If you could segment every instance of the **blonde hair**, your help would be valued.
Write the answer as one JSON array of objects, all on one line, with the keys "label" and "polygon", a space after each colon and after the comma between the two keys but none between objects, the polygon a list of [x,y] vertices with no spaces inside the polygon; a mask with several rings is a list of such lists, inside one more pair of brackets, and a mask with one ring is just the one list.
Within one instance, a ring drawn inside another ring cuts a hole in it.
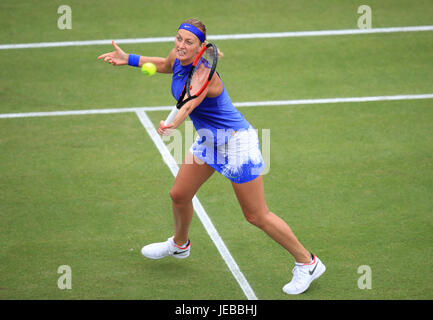
[{"label": "blonde hair", "polygon": [[[182,23],[185,23],[190,24],[194,26],[202,31],[205,37],[204,45],[205,44],[207,44],[206,35],[206,27],[203,22],[198,19],[194,18],[190,18],[183,21]],[[218,48],[218,57],[222,58],[224,56],[223,52],[221,52]]]}]

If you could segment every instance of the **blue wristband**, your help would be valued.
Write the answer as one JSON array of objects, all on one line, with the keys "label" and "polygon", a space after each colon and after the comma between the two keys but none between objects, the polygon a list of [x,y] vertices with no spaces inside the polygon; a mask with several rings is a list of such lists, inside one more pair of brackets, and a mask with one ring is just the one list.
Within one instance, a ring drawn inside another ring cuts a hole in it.
[{"label": "blue wristband", "polygon": [[141,56],[133,54],[129,54],[128,61],[128,65],[132,66],[139,67],[139,63],[140,57]]}]

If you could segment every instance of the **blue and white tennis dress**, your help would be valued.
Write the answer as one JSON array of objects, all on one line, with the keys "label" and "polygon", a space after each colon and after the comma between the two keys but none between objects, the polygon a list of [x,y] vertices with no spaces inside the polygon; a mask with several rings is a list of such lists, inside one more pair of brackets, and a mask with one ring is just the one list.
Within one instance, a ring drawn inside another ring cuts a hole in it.
[{"label": "blue and white tennis dress", "polygon": [[[211,98],[206,97],[189,115],[198,134],[197,138],[190,149],[191,153],[209,165],[217,171],[235,183],[244,183],[252,180],[259,176],[265,167],[260,150],[260,146],[258,136],[256,131],[243,116],[233,105],[223,83],[223,91],[219,96]],[[173,68],[172,84],[171,86],[172,94],[177,101],[181,94],[185,84],[192,64],[183,67],[176,58]]]}]

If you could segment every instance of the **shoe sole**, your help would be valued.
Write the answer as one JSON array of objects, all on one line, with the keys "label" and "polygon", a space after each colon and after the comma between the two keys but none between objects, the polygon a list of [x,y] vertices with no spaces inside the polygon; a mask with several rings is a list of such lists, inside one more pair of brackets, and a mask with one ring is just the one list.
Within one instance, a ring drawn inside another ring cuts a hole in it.
[{"label": "shoe sole", "polygon": [[141,253],[144,257],[149,259],[156,260],[161,259],[166,257],[167,256],[160,257],[156,257],[145,254],[142,250]]},{"label": "shoe sole", "polygon": [[147,255],[141,251],[141,254],[145,257],[149,259],[157,260],[165,258],[170,256],[177,259],[184,259],[188,257],[190,253],[188,251],[187,254],[183,253],[175,255],[169,255],[158,257],[151,256]]}]

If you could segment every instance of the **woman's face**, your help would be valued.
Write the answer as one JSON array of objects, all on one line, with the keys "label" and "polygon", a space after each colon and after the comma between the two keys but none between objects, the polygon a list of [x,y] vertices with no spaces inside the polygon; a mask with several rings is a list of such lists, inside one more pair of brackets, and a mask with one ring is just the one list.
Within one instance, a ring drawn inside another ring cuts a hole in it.
[{"label": "woman's face", "polygon": [[195,57],[200,50],[202,45],[199,39],[192,33],[188,31],[183,29],[179,29],[175,39],[175,44],[176,58],[180,61],[182,65],[187,65],[193,62]]}]

